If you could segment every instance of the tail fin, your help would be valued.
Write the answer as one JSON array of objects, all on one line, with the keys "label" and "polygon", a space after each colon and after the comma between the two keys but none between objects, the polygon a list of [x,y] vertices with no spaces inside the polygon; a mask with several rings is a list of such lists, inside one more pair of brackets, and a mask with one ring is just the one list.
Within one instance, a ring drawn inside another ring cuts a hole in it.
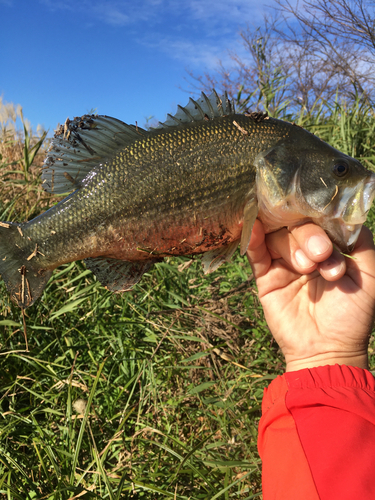
[{"label": "tail fin", "polygon": [[52,273],[52,271],[42,269],[37,266],[37,259],[33,259],[34,255],[31,249],[31,243],[26,243],[22,233],[21,225],[13,223],[8,223],[0,222],[0,272],[1,276],[4,281],[13,301],[17,303],[21,308],[30,307],[41,294]]}]

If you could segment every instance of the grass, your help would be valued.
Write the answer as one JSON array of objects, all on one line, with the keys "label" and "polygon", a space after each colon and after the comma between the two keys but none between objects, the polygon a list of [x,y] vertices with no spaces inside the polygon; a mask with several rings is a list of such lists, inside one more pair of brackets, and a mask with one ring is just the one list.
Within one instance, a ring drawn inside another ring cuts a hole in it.
[{"label": "grass", "polygon": [[[71,500],[76,499],[152,499],[162,498],[198,500],[261,498],[261,465],[256,446],[263,390],[276,375],[283,372],[283,359],[268,330],[246,260],[236,255],[233,261],[209,276],[203,276],[199,259],[171,258],[157,264],[130,293],[114,295],[103,289],[81,262],[64,265],[55,271],[40,300],[25,312],[30,350],[26,351],[20,310],[10,302],[4,284],[0,281],[0,497],[11,499]],[[2,139],[0,220],[26,220],[56,201],[41,190],[38,177],[38,162],[44,146],[26,167],[25,155],[31,156],[39,139],[31,137],[8,137]],[[321,108],[311,116],[299,115],[295,120],[349,152],[353,151],[371,167],[374,155],[370,140],[375,121],[372,110],[356,108],[348,110],[336,103],[329,110]],[[375,367],[374,338],[369,348],[371,368]],[[367,224],[375,231],[375,216],[372,210]]]},{"label": "grass", "polygon": [[[92,498],[131,498],[152,498],[160,490],[173,498],[210,498],[236,492],[240,498],[251,498],[259,489],[260,464],[256,452],[256,423],[259,416],[262,389],[269,377],[264,375],[275,362],[282,368],[276,345],[268,346],[270,339],[261,317],[262,313],[254,293],[250,293],[242,259],[238,258],[227,277],[213,276],[206,282],[196,262],[181,274],[175,262],[162,263],[132,292],[123,296],[112,296],[94,282],[80,264],[65,266],[48,286],[43,297],[27,317],[30,352],[22,352],[22,326],[17,309],[6,317],[13,325],[4,326],[3,350],[0,362],[5,371],[2,383],[2,436],[3,477],[11,472],[11,484],[22,492],[21,498],[30,498],[30,472],[36,496],[44,494],[48,498],[69,498],[91,488]],[[246,283],[246,295],[235,289]],[[75,402],[84,400],[78,415]],[[248,318],[258,316],[259,325]]]}]

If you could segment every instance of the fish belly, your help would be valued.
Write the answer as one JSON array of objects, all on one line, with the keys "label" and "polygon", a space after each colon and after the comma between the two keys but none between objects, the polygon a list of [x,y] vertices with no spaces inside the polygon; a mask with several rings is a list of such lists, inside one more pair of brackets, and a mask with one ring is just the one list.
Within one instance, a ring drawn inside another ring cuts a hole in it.
[{"label": "fish belly", "polygon": [[[115,259],[132,261],[145,260],[155,257],[163,257],[205,253],[214,249],[228,245],[234,241],[239,240],[242,230],[243,216],[240,211],[233,213],[227,211],[208,218],[185,218],[179,221],[168,219],[151,221],[133,221],[119,228],[109,227],[107,231],[93,243],[97,249],[94,256],[103,255]],[[91,246],[91,254],[94,253]]]}]

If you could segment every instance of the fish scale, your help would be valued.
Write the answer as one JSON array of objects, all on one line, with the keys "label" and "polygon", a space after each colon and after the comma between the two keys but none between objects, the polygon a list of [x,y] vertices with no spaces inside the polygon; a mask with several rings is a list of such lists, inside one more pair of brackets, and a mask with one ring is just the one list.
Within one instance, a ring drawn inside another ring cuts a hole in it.
[{"label": "fish scale", "polygon": [[[47,253],[38,257],[42,266],[49,266],[51,259],[48,255],[53,255],[53,266],[60,254],[59,265],[70,260],[72,253],[84,258],[93,253],[92,243],[87,244],[89,254],[82,254],[82,243],[79,238],[74,246],[74,233],[85,234],[95,230],[99,244],[103,244],[97,231],[98,225],[105,223],[109,225],[113,224],[113,220],[135,218],[138,224],[140,218],[161,213],[176,220],[186,218],[185,213],[205,204],[208,208],[213,201],[216,205],[224,202],[232,191],[243,190],[244,183],[251,173],[248,166],[243,161],[235,164],[232,144],[228,142],[224,144],[209,143],[209,148],[202,162],[202,145],[206,142],[199,139],[199,131],[193,130],[192,135],[185,130],[170,133],[172,139],[168,141],[174,153],[174,159],[167,154],[161,143],[166,142],[160,133],[154,138],[139,141],[127,151],[122,151],[111,160],[97,167],[82,181],[80,189],[56,206],[23,226],[23,233],[31,239],[31,243],[26,243],[28,248],[37,240]],[[228,122],[221,126],[216,126],[206,134],[207,140],[213,133],[217,141],[222,141],[222,137],[228,127]],[[153,184],[156,176],[158,180],[158,190],[164,198],[164,203],[160,203],[160,197],[155,204]],[[245,144],[236,153],[236,157],[247,153],[249,146]],[[181,184],[181,176],[190,176],[188,184]],[[107,241],[108,235],[104,227],[102,239]],[[175,165],[177,156],[177,169],[171,170],[170,165]],[[128,176],[132,179],[132,184],[125,183]],[[232,124],[233,134],[240,134]],[[69,240],[69,254],[66,249],[66,240]],[[253,148],[249,148],[253,155],[258,152]],[[220,169],[214,168],[218,163],[224,168]],[[199,214],[201,220],[209,214]],[[95,195],[95,204],[91,199]],[[136,244],[142,246],[142,240]],[[54,234],[50,234],[53,227]]]},{"label": "fish scale", "polygon": [[[87,266],[108,289],[118,292],[130,289],[153,264],[170,255],[203,254],[204,272],[211,272],[229,259],[240,243],[242,255],[247,250],[255,217],[261,218],[269,231],[311,220],[321,225],[342,249],[348,250],[355,240],[374,196],[374,176],[357,161],[342,154],[304,129],[259,113],[236,114],[226,95],[219,97],[215,92],[208,97],[203,94],[197,101],[191,100],[159,128],[147,131],[106,116],[85,116],[68,121],[56,133],[46,159],[43,174],[44,187],[51,192],[74,191],[57,205],[33,220],[21,224],[9,223],[0,226],[0,272],[13,299],[22,307],[30,306],[41,293],[53,270],[64,263],[84,258]],[[343,177],[337,165],[345,166],[347,172]],[[339,204],[345,198],[345,207]]]}]

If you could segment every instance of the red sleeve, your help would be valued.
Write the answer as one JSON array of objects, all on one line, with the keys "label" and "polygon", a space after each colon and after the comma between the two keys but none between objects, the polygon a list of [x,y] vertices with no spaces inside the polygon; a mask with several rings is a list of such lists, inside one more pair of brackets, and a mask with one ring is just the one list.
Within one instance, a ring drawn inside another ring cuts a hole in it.
[{"label": "red sleeve", "polygon": [[355,499],[368,500],[375,500],[375,381],[370,372],[355,367],[335,365],[289,372],[275,379],[265,391],[262,407],[262,417],[260,421],[258,447],[263,463],[263,488],[264,500],[351,500]]}]

